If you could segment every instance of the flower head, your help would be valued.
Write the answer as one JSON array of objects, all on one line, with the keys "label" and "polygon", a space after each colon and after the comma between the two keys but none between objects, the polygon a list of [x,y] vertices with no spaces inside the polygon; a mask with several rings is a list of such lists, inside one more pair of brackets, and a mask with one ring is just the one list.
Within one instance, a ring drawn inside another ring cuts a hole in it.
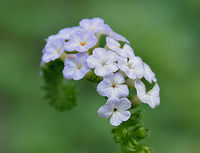
[{"label": "flower head", "polygon": [[104,77],[103,81],[100,82],[97,87],[97,90],[101,96],[105,96],[109,98],[114,97],[119,97],[117,98],[124,97],[128,96],[129,92],[129,90],[127,86],[127,85],[124,84],[125,82],[124,76],[120,73],[118,72],[114,74],[113,73],[109,74]]},{"label": "flower head", "polygon": [[71,37],[70,37],[68,42],[66,43],[65,44],[65,50],[68,51],[74,51],[83,52],[87,51],[91,48],[95,46],[97,42],[97,39],[94,33],[90,31],[86,30],[84,31],[74,33]]},{"label": "flower head", "polygon": [[65,60],[65,66],[63,72],[64,77],[67,79],[71,79],[78,80],[82,79],[87,72],[89,72],[90,68],[88,66],[86,62],[87,57],[88,59],[88,54],[86,53],[78,53],[76,54],[72,54],[67,56]]},{"label": "flower head", "polygon": [[107,100],[106,104],[100,107],[98,111],[99,116],[104,117],[102,118],[107,118],[111,116],[111,117],[110,121],[111,125],[116,126],[120,125],[122,122],[123,121],[127,121],[130,117],[131,113],[128,111],[127,111],[130,107],[131,109],[131,102],[126,98],[120,98],[122,99],[115,98],[111,98]]},{"label": "flower head", "polygon": [[52,60],[54,60],[60,57],[61,55],[64,51],[64,45],[65,41],[64,43],[63,39],[55,39],[55,40],[48,43],[47,44],[43,50],[43,52],[42,61],[46,63]]},{"label": "flower head", "polygon": [[129,78],[133,79],[142,78],[144,74],[143,62],[142,61],[140,57],[133,57],[129,59],[122,58],[124,59],[119,59],[118,63],[119,69],[123,71]]},{"label": "flower head", "polygon": [[137,95],[139,98],[143,103],[147,103],[150,107],[154,108],[158,105],[160,104],[160,97],[159,95],[160,89],[157,83],[154,86],[150,91],[146,92],[146,89],[144,83],[140,80],[135,80],[134,84],[137,91]]},{"label": "flower head", "polygon": [[[131,106],[131,102],[127,98],[131,99],[134,105],[140,100],[144,103],[146,103],[153,108],[160,104],[160,98],[159,94],[160,90],[154,73],[148,65],[142,61],[140,57],[136,56],[132,48],[129,44],[129,41],[124,37],[112,30],[108,24],[104,24],[104,20],[97,18],[90,19],[84,19],[79,22],[79,26],[69,28],[65,28],[61,30],[56,34],[48,37],[47,42],[43,50],[41,66],[48,66],[44,64],[60,57],[59,61],[52,62],[60,72],[60,67],[62,68],[64,62],[63,76],[67,79],[81,80],[84,77],[93,82],[98,82],[97,91],[101,96],[104,96],[108,99],[105,105],[99,108],[98,113],[101,116],[106,118],[111,117],[110,122],[112,125],[117,126],[129,119],[131,114],[128,110]],[[144,84],[140,79],[144,77],[149,83],[155,82],[154,88],[147,92]],[[137,94],[132,100],[133,94],[129,95],[129,88],[131,92],[135,85]],[[102,42],[104,38],[102,34],[106,35],[106,42]],[[105,47],[101,48],[104,43],[106,43]],[[54,72],[53,68],[52,72]]]},{"label": "flower head", "polygon": [[105,30],[104,20],[101,19],[96,17],[96,18],[89,19],[85,19],[81,20],[79,24],[80,24],[80,28],[81,27],[84,29],[89,30],[93,32],[98,32],[103,33]]},{"label": "flower head", "polygon": [[115,63],[117,60],[117,56],[114,52],[110,51],[105,50],[107,49],[99,48],[95,48],[92,55],[88,57],[87,61],[87,65],[88,64],[90,68],[95,68],[94,72],[95,72],[96,75],[100,76],[104,76],[110,74],[108,73],[116,72],[118,69],[118,67],[116,63]]}]

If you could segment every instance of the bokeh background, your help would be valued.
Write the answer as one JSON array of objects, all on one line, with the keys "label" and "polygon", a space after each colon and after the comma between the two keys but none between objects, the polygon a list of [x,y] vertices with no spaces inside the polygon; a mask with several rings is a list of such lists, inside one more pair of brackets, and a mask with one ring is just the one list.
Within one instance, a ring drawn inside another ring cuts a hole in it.
[{"label": "bokeh background", "polygon": [[40,68],[41,53],[45,43],[44,39],[51,35],[56,33],[62,28],[78,25],[79,21],[84,18],[101,17],[111,26],[113,30],[123,35],[129,40],[137,55],[141,56],[144,61],[148,63],[156,74],[161,90],[161,105],[153,110],[143,104],[143,121],[146,127],[150,129],[150,136],[142,142],[152,147],[154,153],[200,153],[200,147],[200,76],[200,0],[101,0],[33,0],[0,0],[0,153],[110,153],[120,153],[118,144],[114,143],[110,125],[108,121],[97,116],[97,109],[105,102],[104,98],[99,96],[95,90],[95,86],[87,82],[80,81],[78,107],[68,112],[59,112],[52,108],[48,104],[43,98],[44,92],[41,88],[43,82],[39,74]]}]

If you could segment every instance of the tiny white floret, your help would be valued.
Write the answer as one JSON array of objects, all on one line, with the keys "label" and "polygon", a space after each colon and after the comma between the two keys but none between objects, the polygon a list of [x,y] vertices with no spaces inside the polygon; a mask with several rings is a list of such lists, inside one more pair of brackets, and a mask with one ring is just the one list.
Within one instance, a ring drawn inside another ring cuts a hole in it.
[{"label": "tiny white floret", "polygon": [[76,27],[68,28],[61,29],[56,36],[57,38],[61,38],[65,40],[69,40],[69,39],[74,33],[83,31],[83,29],[81,27],[77,26]]},{"label": "tiny white floret", "polygon": [[108,36],[107,38],[106,36],[106,44],[108,47],[109,48],[114,51],[119,50],[121,46],[121,44],[116,40]]},{"label": "tiny white floret", "polygon": [[125,80],[123,75],[120,73],[118,72],[114,74],[113,73],[106,75],[103,79],[103,81],[102,81],[98,84],[97,89],[98,93],[102,96],[105,96],[109,98],[114,97],[119,97],[117,98],[124,97],[128,96],[129,92],[128,86],[125,84]]},{"label": "tiny white floret", "polygon": [[87,64],[86,61],[87,57],[88,59],[88,54],[86,53],[78,53],[76,54],[71,54],[66,57],[65,62],[65,66],[63,72],[64,77],[67,79],[71,79],[78,80],[82,79],[85,75],[86,73],[90,71],[90,69]]},{"label": "tiny white floret", "polygon": [[75,32],[79,32],[83,31],[83,29],[77,26],[78,27],[67,28],[61,29],[57,34],[49,36],[46,40],[47,44],[52,42],[56,40],[57,39],[63,39],[63,41],[68,40],[69,40],[69,39]]},{"label": "tiny white floret", "polygon": [[123,58],[119,59],[118,63],[119,69],[123,71],[129,78],[133,79],[142,78],[144,74],[144,71],[142,59],[139,57],[131,57],[133,58],[127,59]]},{"label": "tiny white floret", "polygon": [[152,108],[154,108],[160,104],[160,97],[159,92],[160,94],[160,89],[157,83],[154,86],[150,91],[146,91],[146,88],[144,84],[141,80],[135,80],[134,83],[135,87],[137,91],[137,95],[142,102],[147,104]]},{"label": "tiny white floret", "polygon": [[91,48],[95,46],[97,42],[97,39],[94,33],[90,31],[86,30],[85,31],[81,31],[80,33],[80,31],[75,33],[70,37],[68,42],[65,43],[65,50],[68,51],[72,51],[85,52],[87,51]]},{"label": "tiny white floret", "polygon": [[127,58],[131,58],[135,56],[133,49],[127,44],[125,44],[121,49],[121,44],[117,41],[114,39],[110,37],[107,37],[106,40],[106,44],[108,48],[114,51],[119,55],[122,57]]},{"label": "tiny white floret", "polygon": [[131,114],[130,111],[127,110],[131,108],[131,102],[126,98],[120,98],[122,99],[116,98],[109,98],[106,103],[106,104],[100,107],[98,111],[99,116],[104,117],[102,118],[107,118],[111,116],[110,121],[111,125],[116,126],[120,125],[122,122],[123,121],[127,121],[130,117]]},{"label": "tiny white floret", "polygon": [[54,60],[60,57],[64,51],[64,45],[65,41],[64,43],[63,39],[55,39],[55,40],[50,42],[46,44],[45,49],[44,47],[43,52],[42,61],[46,63],[52,60]]},{"label": "tiny white floret", "polygon": [[104,20],[97,17],[95,18],[89,19],[85,19],[81,20],[79,24],[80,24],[80,28],[81,27],[84,29],[89,30],[93,32],[96,32],[103,33],[105,30]]},{"label": "tiny white floret", "polygon": [[117,60],[117,56],[114,52],[110,51],[105,50],[107,49],[100,48],[96,48],[93,50],[93,54],[89,56],[87,60],[87,64],[88,64],[90,68],[94,68],[94,71],[96,75],[100,76],[104,76],[109,74],[110,73],[115,72],[119,69],[116,62]]}]

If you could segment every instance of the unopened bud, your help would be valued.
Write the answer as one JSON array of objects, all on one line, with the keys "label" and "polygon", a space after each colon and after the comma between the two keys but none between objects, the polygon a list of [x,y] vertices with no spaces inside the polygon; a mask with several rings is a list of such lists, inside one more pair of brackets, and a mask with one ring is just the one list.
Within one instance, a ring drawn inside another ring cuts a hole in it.
[{"label": "unopened bud", "polygon": [[136,95],[132,97],[131,96],[130,100],[132,104],[133,107],[138,105],[142,102],[141,101],[137,95]]}]

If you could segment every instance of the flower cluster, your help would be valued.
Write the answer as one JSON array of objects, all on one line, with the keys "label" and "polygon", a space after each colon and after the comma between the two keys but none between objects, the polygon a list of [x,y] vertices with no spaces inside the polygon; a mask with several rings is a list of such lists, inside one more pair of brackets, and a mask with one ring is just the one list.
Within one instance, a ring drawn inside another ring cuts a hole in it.
[{"label": "flower cluster", "polygon": [[[94,18],[92,19],[84,19],[80,21],[79,26],[70,28],[66,28],[59,31],[58,34],[54,35],[48,37],[47,42],[43,50],[42,62],[43,60],[44,64],[59,58],[64,61],[63,77],[67,79],[79,80],[83,78],[91,71],[93,71],[95,75],[101,77],[102,79],[97,86],[97,92],[102,96],[107,97],[107,101],[105,105],[101,106],[98,111],[99,116],[106,118],[110,117],[110,123],[115,126],[119,125],[124,121],[126,121],[130,118],[131,114],[129,110],[133,102],[129,97],[130,81],[132,86],[136,88],[137,94],[135,97],[139,98],[141,102],[148,104],[150,107],[155,108],[160,102],[160,98],[159,94],[160,90],[156,80],[155,75],[147,64],[143,62],[141,58],[135,55],[133,50],[129,44],[129,41],[125,38],[112,30],[101,18]],[[140,79],[145,78],[150,84],[154,84],[153,88],[147,92],[145,85]],[[104,48],[99,46],[102,35],[106,36]]]}]

